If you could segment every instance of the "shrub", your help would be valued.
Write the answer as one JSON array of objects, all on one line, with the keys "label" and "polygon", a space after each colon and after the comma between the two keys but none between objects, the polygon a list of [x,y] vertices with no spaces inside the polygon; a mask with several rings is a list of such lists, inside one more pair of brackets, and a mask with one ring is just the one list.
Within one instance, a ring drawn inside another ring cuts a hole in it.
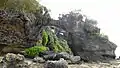
[{"label": "shrub", "polygon": [[38,56],[40,52],[41,53],[44,52],[48,50],[48,48],[44,46],[36,46],[26,49],[25,50],[26,55],[34,57],[34,56]]}]

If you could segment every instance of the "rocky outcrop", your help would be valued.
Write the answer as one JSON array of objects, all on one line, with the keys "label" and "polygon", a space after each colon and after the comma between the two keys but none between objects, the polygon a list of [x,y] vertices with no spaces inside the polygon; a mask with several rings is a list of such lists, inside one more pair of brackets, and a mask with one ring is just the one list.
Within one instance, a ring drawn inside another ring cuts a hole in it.
[{"label": "rocky outcrop", "polygon": [[69,41],[69,44],[72,48],[74,54],[77,55],[81,56],[82,59],[86,61],[92,61],[90,60],[95,61],[97,61],[108,60],[106,59],[110,60],[107,58],[111,58],[114,59],[115,57],[115,53],[114,52],[116,47],[117,46],[108,40],[104,39],[103,38],[98,36],[94,36],[91,38],[90,38],[84,35],[86,34],[82,33],[84,34],[80,33],[72,33],[68,36],[72,38],[68,39],[72,41]]},{"label": "rocky outcrop", "polygon": [[[72,12],[70,14],[64,15],[57,21],[51,21],[51,23],[49,25],[50,20],[49,16],[44,16],[44,14],[36,13],[29,13],[19,12],[12,10],[0,10],[0,45],[2,52],[18,52],[22,50],[23,50],[24,47],[30,47],[34,45],[37,41],[41,39],[41,34],[42,30],[45,30],[48,35],[47,42],[44,46],[48,47],[50,51],[63,52],[68,52],[70,55],[73,51],[73,54],[76,56],[80,56],[82,60],[87,61],[98,61],[113,59],[115,58],[115,54],[114,52],[116,48],[116,46],[114,43],[110,42],[107,36],[102,36],[100,33],[100,27],[99,29],[96,25],[96,21],[92,20],[90,20],[86,18],[85,21],[83,20],[84,16],[81,14],[76,14]],[[75,59],[75,60],[80,58],[77,57],[73,58]],[[45,26],[46,26],[47,24],[47,27],[42,27]],[[62,57],[64,56],[66,55],[62,55]],[[72,49],[72,52],[71,51]]]},{"label": "rocky outcrop", "polygon": [[[41,30],[40,30],[42,26],[45,26],[48,22],[49,24],[48,17],[47,18],[41,15],[43,14],[38,12],[34,13],[28,13],[16,11],[11,9],[12,10],[0,10],[0,47],[2,48],[1,51],[5,46],[6,48],[6,46],[10,48],[12,46],[16,48],[30,47],[34,45],[38,39],[39,40],[41,37]],[[17,51],[14,49],[13,49],[6,51],[6,49],[3,50],[6,52],[19,52]],[[38,16],[39,15],[41,16]],[[50,21],[50,18],[49,19]],[[44,20],[45,19],[47,20]],[[12,50],[14,51],[11,51]]]},{"label": "rocky outcrop", "polygon": [[[107,36],[100,34],[100,27],[99,29],[96,25],[97,23],[95,20],[91,20],[85,17],[87,19],[83,20],[84,16],[82,14],[78,13],[71,12],[68,14],[63,14],[63,16],[59,18],[59,21],[53,21],[57,23],[53,23],[53,26],[55,26],[59,28],[59,29],[56,30],[58,38],[59,37],[61,37],[67,40],[68,43],[74,55],[81,56],[81,59],[85,61],[100,61],[114,59],[115,57],[115,52],[114,52],[117,46],[113,43],[110,41],[109,40]],[[61,35],[62,32],[62,36]]]}]

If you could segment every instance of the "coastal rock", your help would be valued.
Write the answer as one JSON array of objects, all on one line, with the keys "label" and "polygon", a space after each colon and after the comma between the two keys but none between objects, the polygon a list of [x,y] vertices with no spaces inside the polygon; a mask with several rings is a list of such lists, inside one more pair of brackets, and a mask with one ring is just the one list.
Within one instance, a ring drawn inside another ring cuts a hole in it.
[{"label": "coastal rock", "polygon": [[92,38],[88,38],[87,34],[86,36],[85,33],[70,33],[69,37],[71,37],[71,41],[69,41],[69,45],[73,48],[70,49],[72,49],[74,54],[77,55],[81,56],[82,59],[86,61],[92,60],[93,61],[100,60],[98,61],[107,60],[108,58],[108,61],[111,57],[111,59],[115,59],[115,55],[114,50],[115,52],[116,45],[108,40],[106,40],[101,37],[97,36],[93,36]]},{"label": "coastal rock", "polygon": [[66,61],[62,58],[58,61],[47,61],[45,64],[44,68],[68,68],[68,64],[67,61]]},{"label": "coastal rock", "polygon": [[[97,21],[90,19],[86,17],[80,13],[77,13],[73,11],[69,12],[71,13],[65,14],[63,14],[60,18],[59,16],[59,20],[52,22],[51,21],[51,25],[55,26],[60,29],[57,29],[56,31],[58,36],[67,40],[68,44],[72,51],[74,55],[82,57],[81,58],[81,60],[83,60],[87,62],[90,61],[101,61],[106,60],[115,59],[115,50],[117,46],[117,45],[113,43],[110,41],[109,40],[107,36],[100,33],[100,28],[97,27],[96,24],[97,26]],[[62,36],[59,34],[63,33]],[[85,18],[85,20],[82,19]]]},{"label": "coastal rock", "polygon": [[44,63],[46,61],[41,57],[35,57],[33,60],[33,62]]},{"label": "coastal rock", "polygon": [[72,64],[77,64],[81,62],[81,57],[79,56],[72,56],[70,57],[71,63]]},{"label": "coastal rock", "polygon": [[[14,46],[10,49],[9,47],[10,52],[12,52],[13,52],[17,51],[15,50],[16,48],[15,49],[13,49],[13,51],[12,50],[12,48],[16,47],[17,46],[20,46],[18,47],[17,48],[20,49],[18,48],[22,49],[21,48],[23,49],[23,47],[30,47],[34,45],[35,45],[36,41],[38,41],[41,37],[41,29],[43,25],[45,26],[48,22],[49,24],[48,17],[47,18],[43,16],[41,17],[39,17],[42,15],[38,12],[39,13],[26,13],[21,11],[21,12],[16,11],[11,9],[12,10],[7,10],[7,9],[5,10],[0,10],[0,49],[1,51],[4,47],[9,46]],[[45,20],[42,19],[44,18]],[[37,15],[41,15],[39,16]],[[38,22],[39,20],[39,24]],[[44,25],[43,23],[44,21]],[[6,50],[5,52],[7,52]],[[18,51],[17,53],[19,53]],[[50,21],[50,18],[49,19]]]},{"label": "coastal rock", "polygon": [[23,55],[17,54],[9,53],[5,55],[0,64],[1,64],[1,68],[29,68],[27,63],[23,61],[25,60],[23,59],[25,59]]}]

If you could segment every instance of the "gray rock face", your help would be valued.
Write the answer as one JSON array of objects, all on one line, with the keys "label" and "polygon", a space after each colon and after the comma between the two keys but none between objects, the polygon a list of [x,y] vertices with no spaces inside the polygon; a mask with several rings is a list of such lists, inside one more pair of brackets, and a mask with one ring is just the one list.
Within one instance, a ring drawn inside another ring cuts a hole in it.
[{"label": "gray rock face", "polygon": [[71,37],[71,41],[72,43],[68,45],[71,45],[73,51],[75,55],[77,55],[81,56],[82,59],[87,61],[92,60],[92,61],[101,60],[99,61],[104,60],[105,60],[109,58],[115,58],[115,53],[114,52],[116,47],[117,46],[108,40],[106,40],[101,37],[95,36],[97,37],[94,36],[93,38],[89,38],[86,36],[84,35],[86,34],[78,33],[74,33],[69,37]]},{"label": "gray rock face", "polygon": [[[113,59],[115,58],[115,54],[114,52],[117,46],[114,43],[110,42],[107,36],[104,36],[100,34],[100,28],[99,28],[95,25],[98,23],[94,20],[91,20],[87,18],[86,17],[85,21],[82,20],[84,16],[82,16],[82,14],[71,12],[68,14],[66,14],[61,17],[60,16],[59,22],[53,23],[53,25],[59,28],[59,30],[63,29],[65,32],[62,34],[65,35],[61,38],[65,38],[67,41],[74,55],[80,56],[84,61],[99,61]],[[59,34],[63,31],[58,31],[59,33],[57,34]]]},{"label": "gray rock face", "polygon": [[[49,24],[48,17],[50,21],[50,19],[48,16],[46,19],[46,17],[40,15],[42,14],[38,13],[27,13],[19,12],[12,10],[0,10],[0,47],[1,45],[0,49],[1,47],[0,51],[1,50],[5,47],[9,45],[13,46],[14,47],[15,45],[15,48],[17,44],[18,47],[17,48],[25,46],[23,47],[29,47],[33,46],[36,42],[38,40],[41,38],[40,31],[41,27],[46,25],[48,22]],[[5,52],[9,53],[7,52],[16,52],[16,49],[13,49],[13,51],[9,48],[9,49],[10,50],[6,51]],[[43,17],[44,17],[45,20],[43,20]],[[44,25],[43,23],[44,21]],[[5,48],[4,50],[6,50]]]}]

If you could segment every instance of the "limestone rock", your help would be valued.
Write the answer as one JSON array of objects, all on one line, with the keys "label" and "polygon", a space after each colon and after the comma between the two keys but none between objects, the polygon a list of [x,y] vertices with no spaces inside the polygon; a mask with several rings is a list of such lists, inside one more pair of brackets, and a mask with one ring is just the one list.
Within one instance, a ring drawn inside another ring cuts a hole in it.
[{"label": "limestone rock", "polygon": [[[59,18],[60,19],[50,23],[52,24],[50,25],[60,28],[55,31],[58,36],[67,40],[68,44],[72,51],[74,55],[79,56],[80,56],[82,60],[87,61],[101,61],[106,60],[115,59],[115,50],[117,46],[117,45],[113,43],[110,41],[109,40],[107,36],[102,36],[100,33],[100,28],[97,27],[96,24],[97,26],[97,21],[90,19],[86,17],[85,16],[85,21],[83,21],[84,15],[80,14],[82,13],[77,13],[73,11],[74,12],[71,12],[67,14],[64,14]],[[60,33],[63,33],[63,36],[60,36]]]},{"label": "limestone rock", "polygon": [[72,56],[70,57],[71,63],[72,64],[77,64],[81,62],[81,57],[79,56]]},{"label": "limestone rock", "polygon": [[33,62],[44,63],[46,61],[41,57],[35,57],[33,60]]},{"label": "limestone rock", "polygon": [[66,62],[64,59],[60,59],[59,61],[48,61],[46,62],[44,67],[47,68],[68,68],[67,60]]},{"label": "limestone rock", "polygon": [[23,61],[25,60],[23,59],[25,59],[23,55],[17,54],[9,53],[5,55],[0,64],[1,64],[1,68],[29,68],[27,63]]}]

